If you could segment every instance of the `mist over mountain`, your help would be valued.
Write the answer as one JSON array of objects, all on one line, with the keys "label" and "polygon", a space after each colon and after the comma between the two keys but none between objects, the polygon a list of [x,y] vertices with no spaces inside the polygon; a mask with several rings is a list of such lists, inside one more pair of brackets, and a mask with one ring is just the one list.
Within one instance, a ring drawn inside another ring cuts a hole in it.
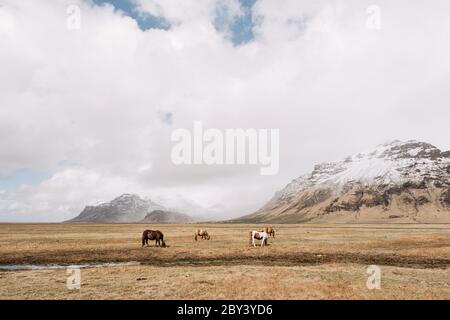
[{"label": "mist over mountain", "polygon": [[139,221],[141,222],[150,223],[188,223],[193,222],[193,219],[188,215],[177,212],[165,210],[154,210],[146,215],[143,220]]}]

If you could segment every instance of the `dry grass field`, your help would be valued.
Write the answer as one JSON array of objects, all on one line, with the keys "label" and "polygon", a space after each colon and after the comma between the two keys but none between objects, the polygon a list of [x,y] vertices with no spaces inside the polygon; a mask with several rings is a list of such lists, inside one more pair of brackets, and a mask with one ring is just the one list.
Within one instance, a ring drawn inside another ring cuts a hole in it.
[{"label": "dry grass field", "polygon": [[[108,225],[28,224],[0,224],[0,271],[0,299],[450,299],[450,225],[416,225],[410,224],[380,225],[275,225],[277,237],[269,239],[269,246],[253,248],[249,244],[249,230],[262,229],[259,225],[225,224],[197,225],[193,224],[171,225],[114,224]],[[64,265],[133,261],[140,264],[81,268],[81,289],[69,290],[66,286],[67,275],[65,269],[5,270],[5,266],[30,264],[35,265],[59,264]],[[167,248],[148,247],[141,248],[141,232],[147,228],[162,230],[166,237]],[[366,272],[369,265],[378,265],[381,269],[381,289],[368,290],[366,283],[368,276]],[[206,227],[212,236],[210,241],[194,241],[193,234],[196,227]]]}]

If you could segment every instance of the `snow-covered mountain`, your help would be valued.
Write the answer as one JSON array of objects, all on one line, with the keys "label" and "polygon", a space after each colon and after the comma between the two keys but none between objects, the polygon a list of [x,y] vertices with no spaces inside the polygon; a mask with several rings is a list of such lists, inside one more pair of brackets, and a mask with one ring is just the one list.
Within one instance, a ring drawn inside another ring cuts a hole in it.
[{"label": "snow-covered mountain", "polygon": [[145,200],[134,194],[124,194],[109,202],[103,203],[96,206],[86,206],[82,212],[77,217],[65,222],[74,223],[82,222],[97,223],[109,223],[132,222],[138,222],[145,218],[148,213],[157,210],[166,210],[164,207],[150,200]]},{"label": "snow-covered mountain", "polygon": [[431,144],[412,140],[404,142],[396,140],[379,146],[372,150],[349,157],[341,161],[324,163],[315,166],[313,171],[294,180],[272,198],[268,203],[255,213],[241,218],[240,221],[265,222],[400,222],[450,222],[450,151],[442,152]]}]

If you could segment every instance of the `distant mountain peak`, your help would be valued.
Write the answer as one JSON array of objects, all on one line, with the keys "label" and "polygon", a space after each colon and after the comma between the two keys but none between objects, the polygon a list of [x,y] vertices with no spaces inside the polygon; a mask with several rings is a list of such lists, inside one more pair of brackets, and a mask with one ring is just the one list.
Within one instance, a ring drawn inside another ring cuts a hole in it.
[{"label": "distant mountain peak", "polygon": [[125,193],[108,202],[105,202],[95,206],[86,206],[82,212],[76,217],[66,222],[84,222],[105,223],[138,222],[142,220],[148,212],[156,210],[166,210],[163,206],[157,204],[150,200],[145,200],[135,194]]},{"label": "distant mountain peak", "polygon": [[82,212],[77,217],[65,222],[72,223],[137,223],[141,222],[150,223],[177,223],[192,222],[191,216],[170,210],[161,205],[156,203],[149,199],[142,199],[138,194],[125,193],[110,201],[94,206],[86,206]]},{"label": "distant mountain peak", "polygon": [[[328,183],[341,185],[351,181],[383,183],[385,184],[396,183],[413,179],[421,179],[423,172],[435,177],[441,174],[446,165],[442,166],[436,164],[436,160],[440,159],[445,162],[447,158],[445,153],[443,153],[437,148],[431,144],[412,140],[404,142],[398,140],[394,140],[389,143],[384,143],[371,150],[348,157],[340,161],[328,162],[315,165],[312,173],[299,177],[293,181],[294,185],[298,185],[299,189],[303,185],[306,187],[311,184],[316,185],[324,183]],[[410,170],[413,167],[419,171]]]},{"label": "distant mountain peak", "polygon": [[345,159],[349,160],[366,158],[367,159],[379,158],[392,160],[406,158],[416,158],[435,159],[441,157],[441,150],[440,150],[431,144],[414,140],[403,141],[397,140],[393,140],[388,142],[381,144],[374,148],[370,150],[358,154],[354,156],[348,157]]},{"label": "distant mountain peak", "polygon": [[149,205],[150,206],[160,206],[157,204],[149,199],[145,199],[136,194],[126,193],[123,194],[113,199],[112,201],[104,203],[104,205],[108,205],[129,206],[135,206],[133,207]]},{"label": "distant mountain peak", "polygon": [[139,195],[131,193],[125,193],[113,199],[112,202],[121,200],[134,199],[141,199],[141,197]]}]

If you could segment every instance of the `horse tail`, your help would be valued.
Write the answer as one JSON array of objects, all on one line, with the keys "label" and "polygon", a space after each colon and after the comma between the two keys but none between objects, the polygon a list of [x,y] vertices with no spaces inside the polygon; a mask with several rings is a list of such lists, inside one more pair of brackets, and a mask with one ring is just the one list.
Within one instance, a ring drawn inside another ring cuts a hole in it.
[{"label": "horse tail", "polygon": [[273,236],[275,239],[275,231],[276,230],[272,229]]},{"label": "horse tail", "polygon": [[195,241],[197,241],[197,233],[195,233],[194,238]]},{"label": "horse tail", "polygon": [[251,230],[250,235],[250,245],[252,242],[252,236],[253,232]]}]

